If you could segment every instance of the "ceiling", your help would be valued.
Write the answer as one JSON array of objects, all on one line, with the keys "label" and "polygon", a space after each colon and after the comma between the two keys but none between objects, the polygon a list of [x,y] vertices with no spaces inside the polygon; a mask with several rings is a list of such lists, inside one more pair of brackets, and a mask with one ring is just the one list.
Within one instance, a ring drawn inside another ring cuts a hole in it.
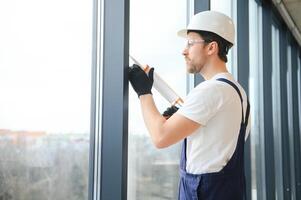
[{"label": "ceiling", "polygon": [[282,1],[287,10],[287,11],[291,17],[291,18],[294,22],[296,26],[299,31],[300,34],[301,32],[301,0],[284,0]]}]

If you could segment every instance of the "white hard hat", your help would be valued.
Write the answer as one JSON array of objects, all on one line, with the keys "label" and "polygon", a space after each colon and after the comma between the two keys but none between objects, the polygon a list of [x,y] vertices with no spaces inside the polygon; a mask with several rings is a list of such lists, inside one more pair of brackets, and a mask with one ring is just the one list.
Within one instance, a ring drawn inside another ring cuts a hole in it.
[{"label": "white hard hat", "polygon": [[231,43],[234,44],[235,38],[235,30],[233,22],[231,18],[224,14],[216,11],[203,11],[193,16],[187,28],[182,30],[178,31],[178,35],[182,37],[186,37],[187,35],[187,31],[190,30],[195,30],[212,32],[218,35],[226,40]]}]

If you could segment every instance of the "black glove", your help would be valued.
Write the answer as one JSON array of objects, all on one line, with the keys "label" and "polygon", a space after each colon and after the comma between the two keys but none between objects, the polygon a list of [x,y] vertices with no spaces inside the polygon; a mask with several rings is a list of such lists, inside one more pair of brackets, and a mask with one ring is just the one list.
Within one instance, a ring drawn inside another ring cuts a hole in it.
[{"label": "black glove", "polygon": [[129,80],[133,88],[136,92],[138,95],[139,98],[141,94],[142,95],[147,94],[152,94],[151,91],[153,83],[153,78],[154,68],[151,68],[148,74],[148,76],[138,65],[134,64],[133,66],[129,68]]},{"label": "black glove", "polygon": [[172,107],[169,107],[164,111],[162,115],[167,119],[171,117],[176,111],[177,113],[178,107],[174,106],[170,106]]}]

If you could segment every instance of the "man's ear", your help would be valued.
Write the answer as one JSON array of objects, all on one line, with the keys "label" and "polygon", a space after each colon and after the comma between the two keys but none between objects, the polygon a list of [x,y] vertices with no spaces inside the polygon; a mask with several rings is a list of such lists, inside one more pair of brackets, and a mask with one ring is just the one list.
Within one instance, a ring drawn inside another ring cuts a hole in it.
[{"label": "man's ear", "polygon": [[218,52],[218,43],[215,41],[213,41],[211,42],[207,45],[208,50],[207,48],[208,55],[212,55]]}]

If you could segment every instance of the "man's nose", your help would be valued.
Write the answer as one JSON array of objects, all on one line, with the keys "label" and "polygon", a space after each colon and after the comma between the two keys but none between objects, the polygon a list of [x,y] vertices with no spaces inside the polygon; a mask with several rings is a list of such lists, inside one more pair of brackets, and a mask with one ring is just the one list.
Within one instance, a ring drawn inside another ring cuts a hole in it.
[{"label": "man's nose", "polygon": [[182,55],[185,56],[188,54],[188,48],[186,46],[182,52]]}]

